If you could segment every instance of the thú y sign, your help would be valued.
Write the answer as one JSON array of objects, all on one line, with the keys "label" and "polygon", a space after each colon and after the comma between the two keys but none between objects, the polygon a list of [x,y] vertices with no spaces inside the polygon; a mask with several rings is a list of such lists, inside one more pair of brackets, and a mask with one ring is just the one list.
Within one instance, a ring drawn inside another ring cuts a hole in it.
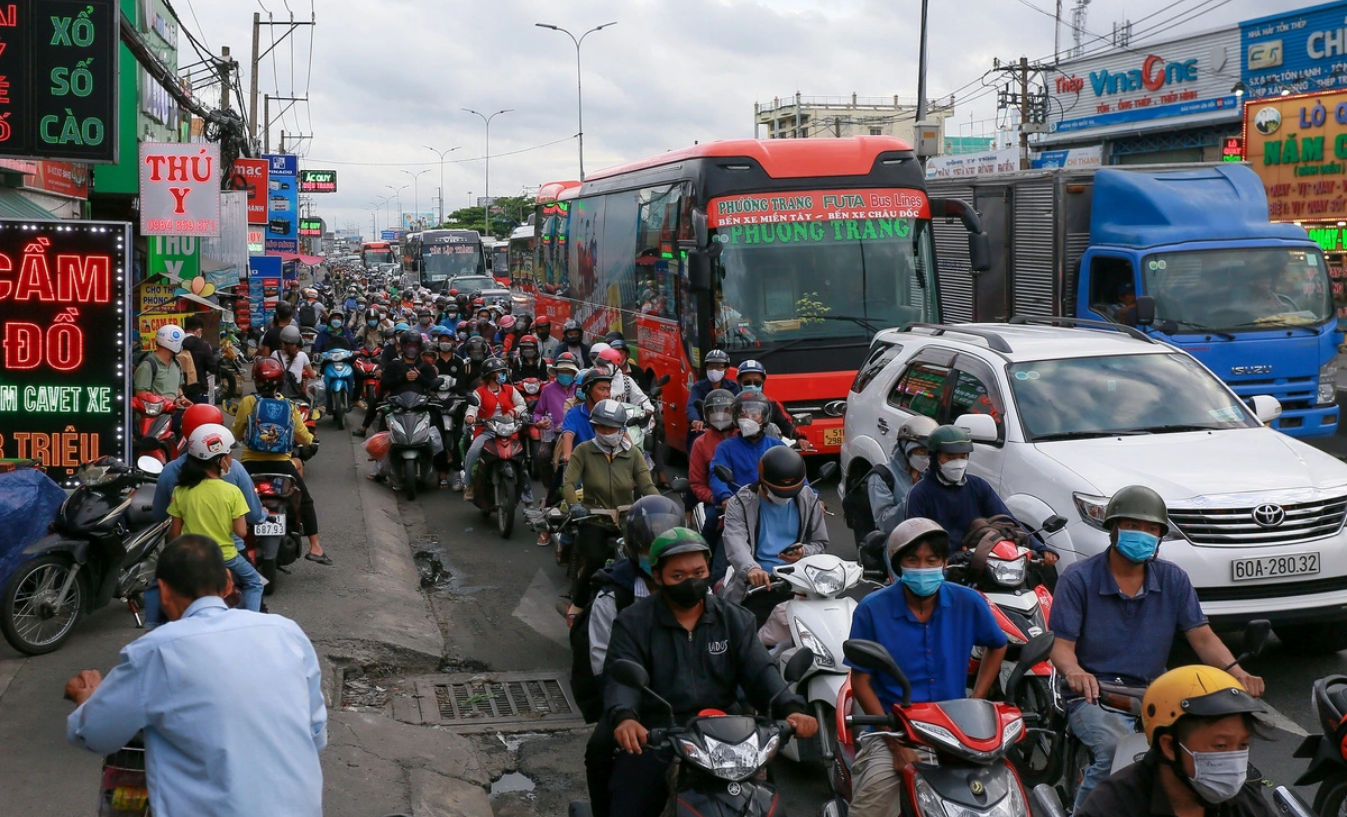
[{"label": "th\u00fa y sign", "polygon": [[218,144],[142,143],[140,149],[141,232],[145,235],[172,236],[213,236],[219,233],[220,154]]}]

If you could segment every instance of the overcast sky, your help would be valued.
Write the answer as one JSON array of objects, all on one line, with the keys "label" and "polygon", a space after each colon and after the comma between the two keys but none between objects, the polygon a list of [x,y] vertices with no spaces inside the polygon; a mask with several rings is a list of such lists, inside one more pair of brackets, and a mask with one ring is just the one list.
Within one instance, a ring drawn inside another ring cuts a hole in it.
[{"label": "overcast sky", "polygon": [[[462,148],[446,157],[444,184],[448,211],[484,193],[484,130],[481,120],[459,109],[514,110],[495,118],[491,128],[491,193],[505,196],[553,179],[577,178],[575,48],[566,35],[534,27],[535,22],[553,23],[577,32],[614,20],[618,25],[589,36],[583,47],[586,168],[590,171],[700,141],[753,136],[753,104],[796,93],[819,96],[916,96],[919,0],[573,0],[563,3],[528,0],[363,0],[287,0],[297,19],[317,18],[315,28],[301,28],[262,62],[259,93],[310,98],[272,125],[273,151],[283,130],[314,135],[299,146],[302,167],[338,170],[339,193],[316,196],[317,212],[332,227],[358,226],[368,235],[372,201],[400,186],[403,210],[411,212],[417,197],[408,173],[429,169],[419,180],[419,209],[430,212],[440,179],[440,162],[425,146]],[[995,59],[1052,58],[1055,0],[933,0],[930,20],[929,97],[974,98],[956,107],[954,134],[992,134],[996,126],[995,99],[979,81]],[[1316,4],[1315,0],[1092,0],[1086,29],[1104,35],[1126,15],[1134,21],[1137,46],[1269,14],[1273,7],[1298,8]],[[246,99],[253,11],[280,22],[291,16],[280,0],[174,0],[184,25],[216,52],[227,44],[241,65]],[[262,49],[286,29],[263,26]],[[1068,20],[1073,0],[1063,0]],[[196,59],[180,53],[180,65]]]}]

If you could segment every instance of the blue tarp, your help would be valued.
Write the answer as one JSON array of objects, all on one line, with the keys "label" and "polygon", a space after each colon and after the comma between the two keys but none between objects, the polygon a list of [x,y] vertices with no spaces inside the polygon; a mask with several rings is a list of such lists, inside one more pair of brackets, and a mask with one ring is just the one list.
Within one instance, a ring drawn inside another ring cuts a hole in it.
[{"label": "blue tarp", "polygon": [[55,519],[67,493],[42,471],[30,468],[0,474],[0,587],[7,580],[11,571],[24,560],[22,552],[25,547],[45,535],[49,525]]}]

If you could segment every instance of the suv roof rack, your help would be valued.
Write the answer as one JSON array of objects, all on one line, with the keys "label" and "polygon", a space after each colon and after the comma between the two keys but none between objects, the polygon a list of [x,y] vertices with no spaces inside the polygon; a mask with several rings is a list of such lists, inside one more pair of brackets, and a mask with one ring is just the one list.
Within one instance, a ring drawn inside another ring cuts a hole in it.
[{"label": "suv roof rack", "polygon": [[902,331],[909,332],[917,328],[929,330],[935,336],[941,336],[947,334],[956,334],[976,337],[984,340],[992,351],[1007,354],[1013,353],[1013,349],[1000,334],[992,330],[970,328],[928,323],[914,323],[906,326]]},{"label": "suv roof rack", "polygon": [[1030,325],[1061,326],[1099,330],[1108,330],[1125,334],[1132,338],[1153,344],[1157,342],[1155,339],[1135,328],[1127,325],[1105,321],[1059,316],[1014,316],[1007,322],[1014,325]]}]

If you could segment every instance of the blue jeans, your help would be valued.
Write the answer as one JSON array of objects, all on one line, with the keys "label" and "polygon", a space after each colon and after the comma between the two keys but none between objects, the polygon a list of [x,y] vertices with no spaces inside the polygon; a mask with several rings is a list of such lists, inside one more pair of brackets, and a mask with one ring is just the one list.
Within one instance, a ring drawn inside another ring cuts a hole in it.
[{"label": "blue jeans", "polygon": [[254,612],[260,612],[261,603],[264,585],[261,576],[244,555],[240,554],[234,558],[225,561],[225,567],[232,572],[241,592],[244,608]]},{"label": "blue jeans", "polygon": [[1075,799],[1073,811],[1079,810],[1094,787],[1110,776],[1119,739],[1135,731],[1135,719],[1088,703],[1082,699],[1068,706],[1068,725],[1073,734],[1091,751],[1094,761],[1085,771],[1080,788]]}]

